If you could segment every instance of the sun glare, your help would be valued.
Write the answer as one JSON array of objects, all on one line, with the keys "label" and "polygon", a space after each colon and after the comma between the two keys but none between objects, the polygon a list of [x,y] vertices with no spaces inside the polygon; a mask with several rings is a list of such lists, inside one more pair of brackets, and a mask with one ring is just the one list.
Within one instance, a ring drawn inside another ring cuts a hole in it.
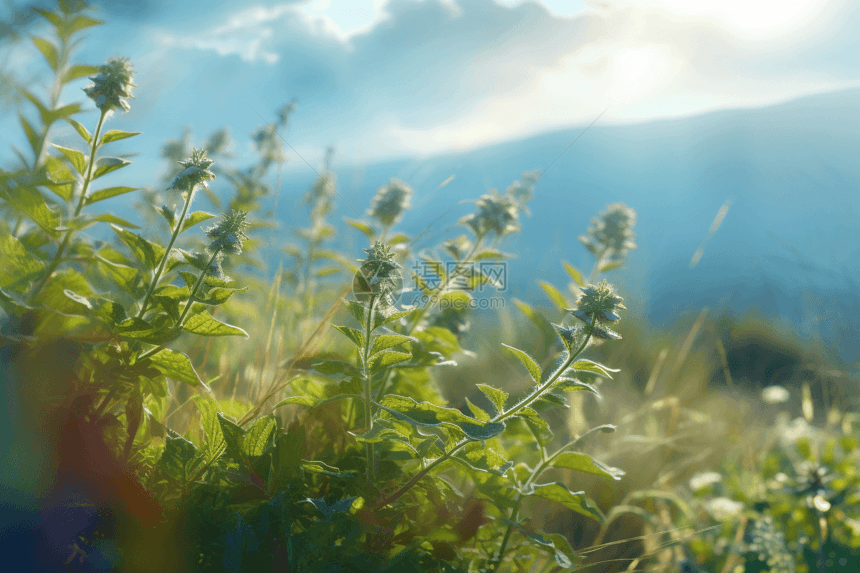
[{"label": "sun glare", "polygon": [[771,31],[778,32],[801,24],[819,8],[822,0],[657,0],[651,4],[680,16],[698,18],[712,18],[732,27],[759,33]]}]

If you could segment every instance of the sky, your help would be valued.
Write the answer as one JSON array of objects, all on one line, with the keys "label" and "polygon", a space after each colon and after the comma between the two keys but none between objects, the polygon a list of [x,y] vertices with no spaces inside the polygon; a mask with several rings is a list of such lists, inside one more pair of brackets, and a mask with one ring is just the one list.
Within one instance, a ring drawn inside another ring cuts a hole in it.
[{"label": "sky", "polygon": [[[115,128],[146,132],[147,144],[159,145],[191,125],[196,143],[223,125],[230,128],[238,156],[249,153],[248,134],[293,98],[297,104],[286,139],[295,153],[318,165],[328,145],[333,145],[341,162],[360,163],[398,157],[448,153],[592,122],[599,116],[602,124],[639,122],[729,108],[759,107],[805,95],[860,85],[860,1],[843,0],[320,0],[240,2],[144,0],[140,2],[96,2],[107,24],[91,30],[79,58],[95,65],[116,54],[132,58],[137,86],[131,111],[112,120]],[[32,45],[23,43],[3,60],[24,76],[40,63]],[[81,92],[69,89],[67,99],[75,102]]]}]

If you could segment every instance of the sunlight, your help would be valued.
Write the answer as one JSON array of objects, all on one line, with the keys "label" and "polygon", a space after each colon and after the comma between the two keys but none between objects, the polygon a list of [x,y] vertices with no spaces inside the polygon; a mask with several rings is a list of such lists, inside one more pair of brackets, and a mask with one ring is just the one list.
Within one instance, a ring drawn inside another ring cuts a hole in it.
[{"label": "sunlight", "polygon": [[668,50],[663,46],[647,46],[623,49],[612,56],[609,73],[612,89],[618,100],[632,101],[643,97],[665,85],[671,78],[674,69],[672,57]]},{"label": "sunlight", "polygon": [[692,18],[709,17],[719,20],[726,24],[745,30],[760,32],[768,30],[781,31],[788,27],[794,27],[807,19],[821,4],[821,0],[699,0],[695,1],[685,0],[656,0],[655,5],[678,15]]}]

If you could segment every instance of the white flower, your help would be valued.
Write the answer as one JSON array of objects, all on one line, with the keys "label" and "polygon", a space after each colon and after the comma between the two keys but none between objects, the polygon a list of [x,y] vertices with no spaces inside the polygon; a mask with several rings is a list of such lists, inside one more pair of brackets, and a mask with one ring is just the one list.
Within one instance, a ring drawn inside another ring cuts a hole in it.
[{"label": "white flower", "polygon": [[705,505],[706,510],[716,519],[720,521],[727,520],[739,514],[744,509],[744,504],[726,497],[718,497],[708,501]]},{"label": "white flower", "polygon": [[722,475],[716,472],[703,472],[695,475],[690,479],[689,484],[690,487],[694,492],[721,481]]},{"label": "white flower", "polygon": [[784,403],[788,401],[790,397],[790,393],[785,387],[778,385],[772,385],[763,389],[761,395],[763,401],[769,404],[775,404]]}]

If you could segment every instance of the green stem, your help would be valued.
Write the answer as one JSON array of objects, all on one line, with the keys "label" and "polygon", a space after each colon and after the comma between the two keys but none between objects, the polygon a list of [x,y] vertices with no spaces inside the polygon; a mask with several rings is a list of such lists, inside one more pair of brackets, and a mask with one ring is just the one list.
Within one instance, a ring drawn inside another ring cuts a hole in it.
[{"label": "green stem", "polygon": [[[370,369],[369,363],[373,322],[377,297],[371,294],[371,296],[364,327],[365,333],[365,341],[362,356],[364,375],[364,412],[366,431],[370,432],[373,426],[372,415],[372,373]],[[375,480],[375,453],[374,444],[367,442],[366,445],[367,467],[367,476],[368,482],[372,484]]]},{"label": "green stem", "polygon": [[183,223],[193,198],[194,190],[194,185],[192,185],[188,192],[180,217],[176,223],[164,255],[156,271],[153,276],[136,318],[142,318],[148,306],[150,298],[160,279],[167,261],[168,261],[172,247],[176,239],[181,232]]},{"label": "green stem", "polygon": [[[102,109],[95,132],[92,139],[91,151],[80,197],[75,210],[73,218],[77,218],[86,202],[88,188],[91,181],[99,137],[107,112]],[[33,301],[43,289],[52,274],[60,264],[63,254],[69,243],[74,232],[73,229],[69,229],[60,244],[56,253],[42,279],[33,292],[30,298]]]}]

